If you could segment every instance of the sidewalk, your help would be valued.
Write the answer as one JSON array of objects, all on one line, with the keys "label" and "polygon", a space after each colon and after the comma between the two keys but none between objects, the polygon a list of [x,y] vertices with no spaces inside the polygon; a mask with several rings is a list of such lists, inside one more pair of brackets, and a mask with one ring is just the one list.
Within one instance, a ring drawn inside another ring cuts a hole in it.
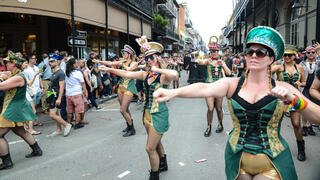
[{"label": "sidewalk", "polygon": [[[42,111],[41,107],[39,107],[37,108],[37,112],[36,114],[38,118],[37,122],[42,123],[43,125],[51,123],[55,123],[54,122],[50,117],[50,116],[40,112]],[[104,98],[100,98],[96,100],[96,102],[99,106],[100,105],[106,102],[115,98],[117,97],[106,97]]]}]

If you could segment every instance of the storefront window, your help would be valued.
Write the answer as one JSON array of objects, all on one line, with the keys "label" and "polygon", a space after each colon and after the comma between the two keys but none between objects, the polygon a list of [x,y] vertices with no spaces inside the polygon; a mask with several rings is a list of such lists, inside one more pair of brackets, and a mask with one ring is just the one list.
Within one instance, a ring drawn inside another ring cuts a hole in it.
[{"label": "storefront window", "polygon": [[36,51],[36,35],[34,34],[27,34],[29,35],[24,35],[22,41],[22,51],[24,52],[22,52],[25,57],[28,57],[26,56],[30,54],[34,54],[38,53]]}]

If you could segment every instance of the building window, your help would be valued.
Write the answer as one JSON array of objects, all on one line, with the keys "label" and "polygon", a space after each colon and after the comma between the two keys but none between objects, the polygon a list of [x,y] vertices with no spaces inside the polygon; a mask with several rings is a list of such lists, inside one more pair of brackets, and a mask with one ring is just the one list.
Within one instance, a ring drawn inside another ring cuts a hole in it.
[{"label": "building window", "polygon": [[298,45],[298,18],[301,12],[301,9],[293,9],[291,14],[290,31],[290,43],[293,45]]}]

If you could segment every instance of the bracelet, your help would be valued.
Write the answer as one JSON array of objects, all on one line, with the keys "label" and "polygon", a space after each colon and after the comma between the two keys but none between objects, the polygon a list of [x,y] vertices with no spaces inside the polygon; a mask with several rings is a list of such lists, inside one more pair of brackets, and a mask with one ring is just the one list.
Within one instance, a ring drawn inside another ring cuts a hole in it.
[{"label": "bracelet", "polygon": [[303,110],[308,106],[308,102],[302,98],[301,98],[298,96],[294,94],[295,97],[292,102],[288,102],[286,101],[282,102],[286,105],[289,105],[289,111],[299,111]]},{"label": "bracelet", "polygon": [[4,80],[4,79],[1,75],[0,77],[0,82],[3,82]]}]

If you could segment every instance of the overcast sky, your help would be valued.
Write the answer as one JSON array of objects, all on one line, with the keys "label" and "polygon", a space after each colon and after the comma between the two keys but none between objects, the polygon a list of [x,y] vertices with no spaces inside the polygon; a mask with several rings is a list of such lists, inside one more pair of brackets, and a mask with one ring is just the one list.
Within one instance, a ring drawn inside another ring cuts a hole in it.
[{"label": "overcast sky", "polygon": [[191,20],[193,24],[194,29],[198,30],[203,39],[206,43],[207,44],[210,37],[211,36],[215,35],[218,37],[222,34],[221,30],[229,19],[232,14],[232,0],[177,0],[178,2],[179,3],[186,2],[189,10],[189,15]]}]

